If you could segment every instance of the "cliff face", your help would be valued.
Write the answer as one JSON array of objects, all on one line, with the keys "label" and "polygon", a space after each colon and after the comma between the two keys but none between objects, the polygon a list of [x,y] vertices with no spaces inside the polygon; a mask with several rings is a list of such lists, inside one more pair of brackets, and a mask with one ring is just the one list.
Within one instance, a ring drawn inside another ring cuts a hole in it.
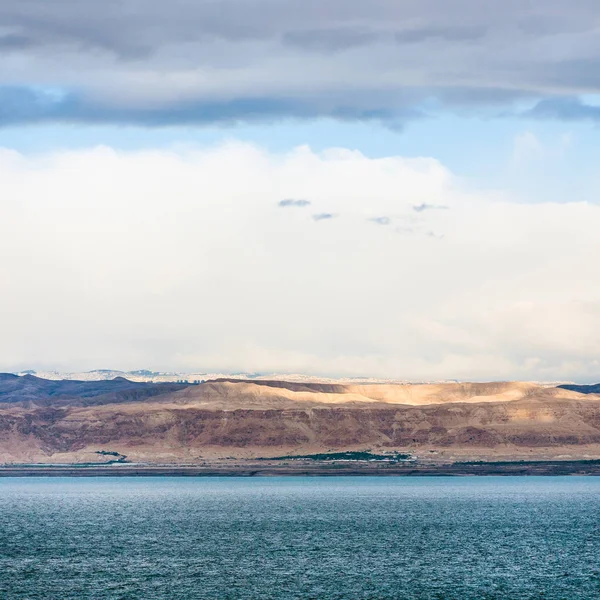
[{"label": "cliff face", "polygon": [[128,456],[128,460],[150,462],[195,462],[214,457],[265,457],[301,453],[365,449],[408,451],[424,458],[547,457],[563,456],[600,457],[600,396],[522,383],[480,384],[345,386],[290,384],[283,382],[256,383],[219,381],[158,394],[140,390],[144,399],[132,399],[126,387],[118,392],[126,396],[103,397],[90,407],[79,398],[39,398],[34,402],[20,403],[16,397],[0,405],[0,462],[98,462],[98,452],[113,452]]}]

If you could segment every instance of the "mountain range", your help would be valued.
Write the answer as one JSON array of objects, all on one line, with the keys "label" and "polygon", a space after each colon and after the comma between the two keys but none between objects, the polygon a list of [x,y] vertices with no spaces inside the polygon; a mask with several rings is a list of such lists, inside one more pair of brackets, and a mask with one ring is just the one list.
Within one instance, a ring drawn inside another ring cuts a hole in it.
[{"label": "mountain range", "polygon": [[583,459],[600,458],[600,396],[597,386],[550,386],[524,382],[415,384],[303,382],[222,378],[197,384],[133,382],[122,377],[96,381],[49,380],[30,375],[0,374],[0,463],[96,463],[100,457],[121,456],[136,463],[196,464],[208,460],[240,459],[351,451],[404,452],[426,461]]}]

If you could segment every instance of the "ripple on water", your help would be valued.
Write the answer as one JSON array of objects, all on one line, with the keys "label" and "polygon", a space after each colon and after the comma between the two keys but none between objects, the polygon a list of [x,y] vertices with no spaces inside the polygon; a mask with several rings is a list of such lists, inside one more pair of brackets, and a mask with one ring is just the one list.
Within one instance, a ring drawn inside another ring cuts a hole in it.
[{"label": "ripple on water", "polygon": [[575,477],[395,478],[287,478],[62,478],[0,479],[0,598],[60,600],[138,599],[142,600],[241,599],[457,599],[536,598],[573,600],[600,598],[600,479]]}]

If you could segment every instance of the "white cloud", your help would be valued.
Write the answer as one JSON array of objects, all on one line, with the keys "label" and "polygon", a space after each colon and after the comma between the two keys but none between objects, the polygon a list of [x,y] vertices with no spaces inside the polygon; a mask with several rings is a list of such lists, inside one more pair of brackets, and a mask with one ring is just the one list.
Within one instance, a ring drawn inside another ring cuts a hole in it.
[{"label": "white cloud", "polygon": [[529,131],[526,131],[515,136],[514,142],[513,155],[514,161],[517,163],[522,163],[531,157],[535,157],[539,155],[543,152],[544,147],[536,135]]},{"label": "white cloud", "polygon": [[[372,159],[350,150],[332,149],[318,154],[303,146],[285,154],[272,154],[247,144],[229,143],[218,147],[172,151],[119,152],[107,147],[26,157],[9,150],[0,152],[0,188],[2,223],[0,246],[2,335],[0,339],[0,371],[27,367],[90,368],[228,369],[387,376],[420,379],[596,379],[600,318],[600,293],[594,258],[600,254],[600,207],[585,203],[518,204],[498,193],[474,192],[436,160],[395,157]],[[309,200],[311,210],[282,210],[278,205],[283,197]],[[391,227],[374,227],[371,221],[385,214]],[[315,223],[312,214],[337,215],[326,223]],[[445,210],[414,211],[419,205],[444,206]]]},{"label": "white cloud", "polygon": [[542,161],[546,163],[550,160],[557,160],[563,159],[565,154],[572,145],[573,139],[570,133],[564,133],[557,139],[550,142],[544,143],[532,131],[525,131],[515,136],[513,144],[513,160],[518,165],[525,165],[533,161]]}]

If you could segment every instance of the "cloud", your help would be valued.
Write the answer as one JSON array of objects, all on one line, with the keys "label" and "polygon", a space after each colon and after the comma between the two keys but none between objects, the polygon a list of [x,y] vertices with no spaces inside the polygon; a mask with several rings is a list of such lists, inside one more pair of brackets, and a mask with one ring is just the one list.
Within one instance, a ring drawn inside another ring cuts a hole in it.
[{"label": "cloud", "polygon": [[478,26],[461,26],[445,28],[441,27],[435,28],[408,29],[395,34],[395,39],[399,44],[412,43],[420,43],[433,40],[438,40],[454,42],[479,40],[484,37],[488,29],[484,24]]},{"label": "cloud", "polygon": [[328,220],[335,218],[336,215],[335,215],[331,213],[317,213],[319,214],[315,214],[312,216],[313,220],[317,221]]},{"label": "cloud", "polygon": [[370,218],[369,221],[379,225],[388,225],[391,223],[391,219],[389,217],[385,216],[379,216],[381,217]]},{"label": "cloud", "polygon": [[523,165],[530,165],[531,162],[536,160],[542,162],[546,167],[551,159],[561,159],[571,146],[572,142],[572,137],[569,133],[565,133],[557,139],[550,142],[542,142],[535,134],[530,131],[525,131],[515,136],[513,143],[513,159],[516,164]]},{"label": "cloud", "polygon": [[[0,296],[0,312],[6,316],[0,338],[0,371],[34,368],[89,369],[107,365],[122,368],[280,371],[340,375],[368,374],[411,379],[555,379],[596,380],[600,366],[600,295],[596,278],[590,276],[590,257],[600,254],[600,207],[582,202],[524,204],[465,183],[435,159],[394,156],[370,158],[352,150],[332,149],[319,154],[304,146],[280,155],[240,142],[212,147],[125,152],[106,147],[28,156],[6,149],[0,151],[0,189],[4,227],[0,242],[3,289],[11,291]],[[314,226],[272,208],[285,198],[305,197],[339,218],[326,227]],[[394,222],[415,232],[411,235],[382,235],[381,228],[364,226],[371,215],[394,215]],[[411,198],[420,198],[424,204],[452,206],[452,210],[414,212]]]},{"label": "cloud", "polygon": [[513,144],[513,157],[516,162],[520,163],[532,157],[540,155],[543,151],[544,146],[543,145],[536,135],[529,131],[516,135]]},{"label": "cloud", "polygon": [[292,31],[285,33],[282,38],[284,43],[293,46],[308,50],[329,53],[336,52],[359,46],[363,46],[376,41],[378,37],[376,33],[363,30],[351,29],[342,29],[333,28],[329,29],[323,29]]},{"label": "cloud", "polygon": [[542,119],[559,119],[565,121],[576,121],[581,120],[596,121],[600,121],[600,106],[587,104],[577,98],[569,97],[571,98],[558,98],[546,99],[539,102],[531,109],[522,114],[525,116]]},{"label": "cloud", "polygon": [[407,227],[406,226],[402,227],[398,227],[395,229],[396,233],[400,234],[401,235],[406,235],[413,234],[415,233],[415,229],[411,227]]},{"label": "cloud", "polygon": [[433,210],[447,210],[449,207],[445,205],[439,205],[424,203],[417,205],[413,205],[412,208],[415,212],[421,212]]},{"label": "cloud", "polygon": [[9,34],[7,35],[0,35],[0,50],[7,51],[23,50],[24,49],[32,48],[37,45],[35,39],[29,36],[16,34]]},{"label": "cloud", "polygon": [[196,125],[250,123],[266,123],[292,116],[297,119],[309,120],[325,116],[342,121],[386,121],[390,127],[399,128],[407,121],[422,118],[423,114],[414,109],[402,108],[392,111],[375,110],[349,104],[341,98],[332,97],[323,99],[250,97],[212,101],[204,98],[192,99],[181,99],[174,98],[164,105],[153,106],[107,103],[79,93],[59,88],[16,86],[0,86],[0,127],[30,124],[62,123],[71,124],[106,124],[135,125],[153,128],[195,124]]},{"label": "cloud", "polygon": [[310,201],[303,199],[285,199],[278,202],[279,207],[305,207],[310,205],[311,203]]},{"label": "cloud", "polygon": [[[600,94],[598,26],[600,18],[595,0],[580,0],[574,7],[561,0],[534,0],[526,3],[511,1],[498,12],[495,0],[427,0],[407,3],[372,0],[367,11],[363,0],[334,0],[326,3],[301,0],[222,0],[218,2],[160,1],[112,0],[78,6],[70,0],[30,0],[0,2],[0,51],[2,55],[2,125],[36,123],[110,123],[159,127],[324,118],[358,121],[380,121],[395,128],[441,110],[483,115],[516,114],[523,102],[538,104],[529,114],[537,118],[597,120],[597,108],[581,103],[582,94]],[[60,91],[50,102],[45,90]]]}]

